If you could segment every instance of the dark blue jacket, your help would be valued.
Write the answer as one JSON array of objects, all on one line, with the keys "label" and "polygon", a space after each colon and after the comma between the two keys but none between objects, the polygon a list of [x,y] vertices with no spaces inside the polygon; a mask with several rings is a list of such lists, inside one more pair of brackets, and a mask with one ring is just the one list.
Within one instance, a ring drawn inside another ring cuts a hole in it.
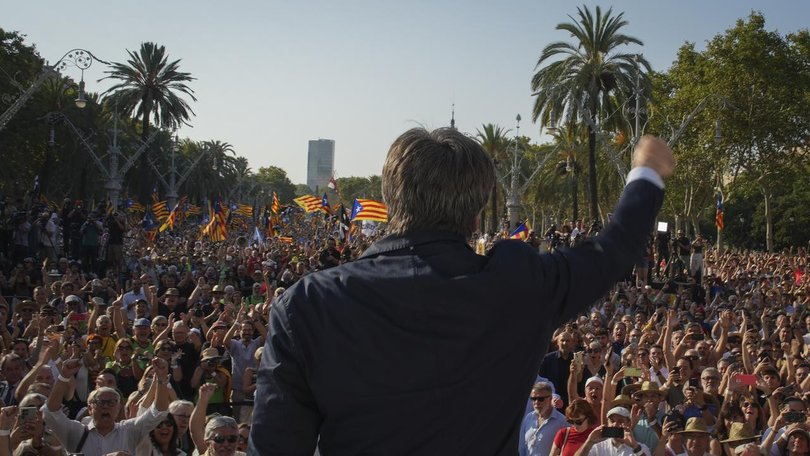
[{"label": "dark blue jacket", "polygon": [[379,240],[357,261],[306,276],[282,295],[271,310],[269,335],[259,370],[249,453],[257,455],[312,455],[317,441],[321,455],[396,454],[452,455],[516,455],[518,434],[527,397],[554,329],[593,303],[633,266],[641,255],[663,197],[663,191],[646,180],[628,183],[610,225],[594,240],[571,250],[541,255],[522,241],[500,241],[486,257],[476,255],[461,237],[447,233],[421,232]]}]

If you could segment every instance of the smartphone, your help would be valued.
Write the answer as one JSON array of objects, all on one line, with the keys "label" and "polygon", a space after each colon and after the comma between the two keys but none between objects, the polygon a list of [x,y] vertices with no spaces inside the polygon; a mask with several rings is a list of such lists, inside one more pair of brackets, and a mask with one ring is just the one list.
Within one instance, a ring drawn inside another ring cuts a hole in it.
[{"label": "smartphone", "polygon": [[700,380],[695,378],[691,378],[693,379],[689,379],[688,383],[690,387],[693,387],[700,388]]},{"label": "smartphone", "polygon": [[603,427],[601,433],[603,438],[624,438],[624,429],[619,427]]},{"label": "smartphone", "polygon": [[20,419],[23,421],[35,421],[38,419],[37,414],[37,407],[20,407]]},{"label": "smartphone", "polygon": [[734,383],[738,386],[756,386],[757,382],[757,376],[752,374],[736,374],[732,379]]},{"label": "smartphone", "polygon": [[806,419],[805,412],[797,411],[790,411],[785,413],[785,421],[788,423],[803,423]]},{"label": "smartphone", "polygon": [[624,377],[626,378],[630,377],[637,378],[641,378],[642,376],[642,372],[641,368],[632,367],[628,367],[624,369]]},{"label": "smartphone", "polygon": [[584,363],[583,355],[584,356],[583,352],[576,352],[575,354],[574,352],[574,357],[573,361],[579,366],[582,366]]},{"label": "smartphone", "polygon": [[700,333],[694,333],[690,335],[692,341],[700,341],[704,340],[704,334]]}]

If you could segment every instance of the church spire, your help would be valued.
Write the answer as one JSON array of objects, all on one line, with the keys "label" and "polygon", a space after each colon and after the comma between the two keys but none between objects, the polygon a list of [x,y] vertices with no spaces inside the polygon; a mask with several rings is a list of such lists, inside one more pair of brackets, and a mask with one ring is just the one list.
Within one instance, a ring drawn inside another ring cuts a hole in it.
[{"label": "church spire", "polygon": [[454,130],[456,130],[455,124],[454,111],[454,102],[452,105],[451,111],[451,115],[450,128]]}]

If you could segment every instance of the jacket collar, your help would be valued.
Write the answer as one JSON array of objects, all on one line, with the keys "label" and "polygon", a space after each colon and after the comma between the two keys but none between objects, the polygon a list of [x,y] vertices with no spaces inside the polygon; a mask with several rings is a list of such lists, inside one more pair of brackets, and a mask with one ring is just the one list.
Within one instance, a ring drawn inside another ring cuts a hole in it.
[{"label": "jacket collar", "polygon": [[445,231],[426,231],[409,232],[401,235],[392,235],[384,237],[373,244],[362,254],[360,258],[364,258],[392,252],[399,250],[408,249],[430,243],[441,242],[459,242],[472,251],[464,237],[456,233]]}]

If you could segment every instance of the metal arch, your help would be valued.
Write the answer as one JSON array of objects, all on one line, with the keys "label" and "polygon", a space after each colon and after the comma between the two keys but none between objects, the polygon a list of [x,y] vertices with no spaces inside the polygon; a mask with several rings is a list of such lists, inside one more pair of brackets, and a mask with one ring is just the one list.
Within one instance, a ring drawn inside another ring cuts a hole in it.
[{"label": "metal arch", "polygon": [[120,169],[120,174],[123,175],[133,166],[135,162],[141,154],[145,152],[148,147],[156,137],[159,132],[156,128],[150,135],[140,146],[135,152],[135,153],[131,155]]},{"label": "metal arch", "polygon": [[73,133],[80,141],[91,155],[91,157],[106,179],[110,179],[110,172],[96,153],[93,146],[89,143],[83,133],[62,113],[50,113],[46,116],[52,116],[60,121],[65,122]]}]

